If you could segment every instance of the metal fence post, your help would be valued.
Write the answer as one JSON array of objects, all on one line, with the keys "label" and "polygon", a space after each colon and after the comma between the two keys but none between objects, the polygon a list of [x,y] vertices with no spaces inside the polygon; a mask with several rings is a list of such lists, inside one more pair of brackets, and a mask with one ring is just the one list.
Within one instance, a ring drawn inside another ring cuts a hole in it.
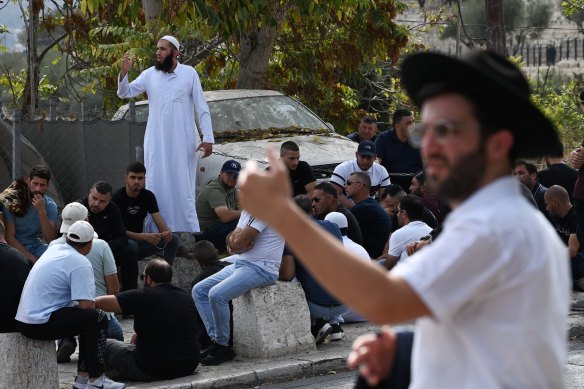
[{"label": "metal fence post", "polygon": [[84,103],[82,99],[80,102],[81,119],[80,117],[80,119],[81,121],[85,121],[85,114]]},{"label": "metal fence post", "polygon": [[128,121],[133,122],[137,121],[136,120],[136,112],[135,103],[134,101],[130,101],[129,103],[128,110]]},{"label": "metal fence post", "polygon": [[15,109],[13,119],[13,127],[12,150],[12,175],[13,181],[20,177],[21,165],[21,141],[20,143],[21,135],[20,110]]},{"label": "metal fence post", "polygon": [[56,121],[57,114],[56,113],[56,97],[53,96],[49,98],[50,121],[52,122]]}]

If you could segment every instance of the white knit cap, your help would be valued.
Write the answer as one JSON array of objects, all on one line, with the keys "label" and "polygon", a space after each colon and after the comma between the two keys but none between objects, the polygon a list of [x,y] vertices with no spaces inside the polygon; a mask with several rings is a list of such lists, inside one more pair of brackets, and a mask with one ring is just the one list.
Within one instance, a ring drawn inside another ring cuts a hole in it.
[{"label": "white knit cap", "polygon": [[174,37],[169,35],[166,35],[159,39],[164,40],[165,40],[169,42],[178,50],[180,50],[180,45],[178,40]]}]

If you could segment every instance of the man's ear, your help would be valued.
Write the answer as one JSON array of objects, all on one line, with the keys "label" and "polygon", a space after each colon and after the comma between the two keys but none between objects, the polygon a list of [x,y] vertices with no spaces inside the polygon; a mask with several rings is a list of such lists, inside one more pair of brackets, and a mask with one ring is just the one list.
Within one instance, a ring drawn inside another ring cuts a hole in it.
[{"label": "man's ear", "polygon": [[487,157],[490,161],[494,161],[507,160],[514,143],[514,137],[511,131],[507,129],[502,129],[492,134],[488,137],[486,147]]}]

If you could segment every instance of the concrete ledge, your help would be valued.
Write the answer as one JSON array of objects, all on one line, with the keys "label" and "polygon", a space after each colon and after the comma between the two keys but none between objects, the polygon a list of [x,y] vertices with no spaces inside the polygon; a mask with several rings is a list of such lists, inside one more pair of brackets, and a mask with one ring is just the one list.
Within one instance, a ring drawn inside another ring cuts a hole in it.
[{"label": "concrete ledge", "polygon": [[310,316],[304,293],[299,283],[278,282],[274,285],[253,289],[233,301],[234,310],[233,314],[234,330],[233,341],[236,355],[249,358],[268,358],[291,354],[309,350],[316,350],[314,339],[310,331]]},{"label": "concrete ledge", "polygon": [[59,383],[55,342],[34,340],[25,337],[19,333],[1,333],[0,338],[0,388],[59,388]]}]

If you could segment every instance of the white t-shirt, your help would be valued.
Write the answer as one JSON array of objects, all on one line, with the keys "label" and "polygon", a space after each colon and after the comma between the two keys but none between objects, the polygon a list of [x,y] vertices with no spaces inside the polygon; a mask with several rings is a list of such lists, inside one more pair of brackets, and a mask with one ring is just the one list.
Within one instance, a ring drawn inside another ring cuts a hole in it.
[{"label": "white t-shirt", "polygon": [[247,211],[243,210],[238,223],[237,228],[242,228],[249,226],[253,228],[259,232],[255,240],[254,246],[249,250],[243,253],[234,255],[225,259],[230,262],[248,261],[260,266],[265,270],[273,274],[278,275],[284,247],[284,241],[281,236],[263,222],[250,215]]},{"label": "white t-shirt", "polygon": [[388,254],[395,257],[399,257],[399,262],[409,257],[405,248],[409,244],[419,240],[423,237],[428,235],[433,229],[421,221],[413,221],[393,232],[390,237],[389,244]]},{"label": "white t-shirt", "polygon": [[331,177],[331,182],[340,186],[343,187],[353,172],[364,172],[368,174],[371,180],[372,192],[377,192],[378,189],[386,187],[391,184],[388,172],[382,165],[375,163],[366,171],[363,170],[358,166],[356,159],[346,161],[336,166]]},{"label": "white t-shirt", "polygon": [[[85,256],[90,262],[92,266],[94,275],[96,292],[96,296],[102,296],[107,295],[107,285],[105,280],[105,276],[117,274],[117,270],[113,254],[107,242],[101,239],[96,239],[93,240],[91,251]],[[63,236],[50,242],[49,246],[57,244],[65,244],[67,239]]]},{"label": "white t-shirt", "polygon": [[344,247],[351,251],[355,253],[361,258],[365,260],[370,261],[371,259],[368,254],[364,247],[356,243],[346,236],[342,236]]},{"label": "white t-shirt", "polygon": [[95,301],[95,291],[93,271],[91,264],[87,258],[77,252],[74,248],[67,244],[57,244],[48,248],[45,252],[37,261],[30,272],[24,286],[16,316],[16,320],[29,324],[42,324],[48,321],[51,313],[59,309],[70,305],[74,301],[84,300]]},{"label": "white t-shirt", "polygon": [[442,233],[435,242],[412,256],[411,260],[399,263],[392,271],[395,275],[403,277],[431,310],[433,316],[417,319],[412,358],[412,388],[564,388],[564,365],[567,352],[566,317],[569,306],[571,288],[568,251],[549,222],[521,197],[517,181],[507,176],[492,183],[472,195],[447,217]]}]

